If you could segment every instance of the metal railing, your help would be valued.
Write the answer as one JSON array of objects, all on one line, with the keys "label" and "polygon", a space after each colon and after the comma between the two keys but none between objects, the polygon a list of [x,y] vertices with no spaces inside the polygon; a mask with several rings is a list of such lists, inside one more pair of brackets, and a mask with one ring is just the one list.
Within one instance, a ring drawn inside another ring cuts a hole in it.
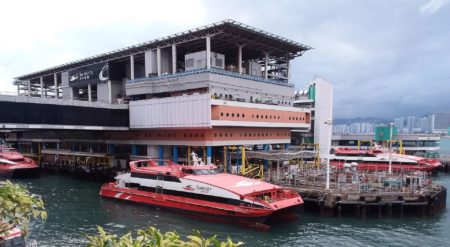
[{"label": "metal railing", "polygon": [[198,69],[180,72],[173,74],[164,74],[160,76],[140,78],[132,80],[128,80],[128,83],[133,83],[145,81],[154,81],[168,79],[174,79],[187,76],[208,73],[222,75],[243,79],[251,80],[266,83],[272,84],[289,87],[294,87],[294,84],[292,84],[280,81],[269,79],[263,77],[245,74],[240,74],[240,73],[217,68],[212,68],[208,69],[206,68]]},{"label": "metal railing", "polygon": [[[363,194],[392,195],[405,194],[416,195],[420,194],[422,190],[432,184],[427,173],[410,170],[405,170],[402,172],[390,174],[384,171],[366,171],[362,170],[352,171],[347,171],[332,169],[330,176],[330,190],[334,193],[338,193],[350,195],[353,194]],[[317,169],[309,169],[287,170],[290,168],[284,167],[277,171],[271,171],[266,178],[269,182],[288,187],[294,187],[307,190],[322,190],[325,188],[326,172],[325,168]]]}]

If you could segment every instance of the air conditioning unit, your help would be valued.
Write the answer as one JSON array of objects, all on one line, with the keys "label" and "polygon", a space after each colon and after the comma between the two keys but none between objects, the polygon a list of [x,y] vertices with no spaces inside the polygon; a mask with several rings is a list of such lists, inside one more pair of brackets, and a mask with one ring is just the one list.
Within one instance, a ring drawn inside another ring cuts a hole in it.
[{"label": "air conditioning unit", "polygon": [[[202,51],[198,52],[192,53],[185,55],[185,71],[188,71],[198,69],[206,68],[206,51]],[[211,52],[210,58],[209,58],[211,62],[211,68],[214,68],[225,69],[225,55],[219,53]]]}]

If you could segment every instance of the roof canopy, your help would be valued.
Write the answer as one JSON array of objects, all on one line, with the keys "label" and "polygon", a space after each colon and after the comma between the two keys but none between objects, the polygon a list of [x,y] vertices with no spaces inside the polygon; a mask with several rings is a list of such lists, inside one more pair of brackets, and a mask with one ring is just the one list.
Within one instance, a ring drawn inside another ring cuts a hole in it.
[{"label": "roof canopy", "polygon": [[246,51],[243,54],[243,59],[259,59],[263,58],[266,52],[271,57],[290,59],[301,55],[312,47],[310,47],[299,43],[246,25],[233,20],[226,20],[198,28],[135,45],[90,57],[32,73],[17,77],[18,80],[25,80],[68,70],[74,68],[81,67],[99,62],[122,58],[130,55],[144,52],[151,49],[169,47],[172,45],[177,45],[177,52],[189,53],[204,50],[206,45],[203,38],[210,36],[212,51],[225,54],[231,53],[236,54],[237,45],[242,45]]}]

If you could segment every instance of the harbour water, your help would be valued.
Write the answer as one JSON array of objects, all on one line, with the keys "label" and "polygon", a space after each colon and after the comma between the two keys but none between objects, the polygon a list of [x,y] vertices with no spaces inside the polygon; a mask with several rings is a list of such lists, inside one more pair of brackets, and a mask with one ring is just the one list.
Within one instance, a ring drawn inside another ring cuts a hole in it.
[{"label": "harbour water", "polygon": [[[300,219],[294,222],[274,225],[269,232],[261,232],[236,226],[206,222],[163,210],[101,198],[98,194],[101,183],[59,174],[43,174],[38,178],[23,179],[15,181],[25,185],[30,191],[43,197],[48,213],[48,219],[44,221],[33,221],[30,227],[30,238],[37,239],[39,246],[83,246],[86,242],[86,235],[95,234],[97,224],[112,233],[123,234],[141,228],[155,226],[163,231],[175,230],[182,235],[190,234],[193,228],[200,230],[205,236],[216,234],[223,239],[229,236],[236,240],[245,242],[247,246],[391,246],[450,246],[450,214],[447,209],[441,214],[424,218],[413,216],[402,219],[393,217],[379,219],[370,217],[364,220],[357,218],[347,218],[321,217],[315,214],[303,213]],[[441,174],[434,178],[437,182],[450,189],[450,174]]]}]

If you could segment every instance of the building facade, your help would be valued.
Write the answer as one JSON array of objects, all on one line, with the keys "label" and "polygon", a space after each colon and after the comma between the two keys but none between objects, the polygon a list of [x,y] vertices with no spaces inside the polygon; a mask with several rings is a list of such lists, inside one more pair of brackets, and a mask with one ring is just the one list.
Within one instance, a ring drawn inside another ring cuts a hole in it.
[{"label": "building facade", "polygon": [[291,143],[291,129],[311,129],[311,108],[294,107],[294,87],[290,80],[291,60],[302,55],[310,47],[231,20],[221,22],[103,54],[20,76],[15,79],[19,96],[0,100],[1,105],[24,103],[24,109],[34,117],[26,120],[12,117],[12,113],[5,113],[2,123],[4,138],[26,152],[52,154],[51,159],[57,159],[65,152],[85,152],[117,156],[116,161],[129,154],[130,158],[148,157],[174,160],[176,162],[188,162],[188,154],[194,150],[209,163],[226,162],[226,152],[230,147],[243,146],[260,149],[279,148]]},{"label": "building facade", "polygon": [[320,77],[317,77],[311,81],[308,90],[297,92],[294,101],[294,106],[301,109],[310,109],[311,113],[311,125],[313,127],[309,129],[305,128],[301,129],[297,128],[292,131],[293,135],[293,143],[296,144],[310,143],[318,145],[320,157],[326,157],[329,152],[330,148],[333,123],[333,87],[330,82]]}]

